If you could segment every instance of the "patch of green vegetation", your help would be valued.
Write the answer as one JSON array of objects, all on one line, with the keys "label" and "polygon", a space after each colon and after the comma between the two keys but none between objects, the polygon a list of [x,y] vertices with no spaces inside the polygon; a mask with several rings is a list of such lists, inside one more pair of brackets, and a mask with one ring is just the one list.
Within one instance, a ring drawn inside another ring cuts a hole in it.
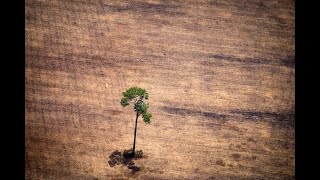
[{"label": "patch of green vegetation", "polygon": [[141,150],[135,151],[134,155],[133,153],[133,149],[132,148],[127,150],[126,149],[122,152],[122,156],[125,158],[142,158],[143,155],[143,151]]}]

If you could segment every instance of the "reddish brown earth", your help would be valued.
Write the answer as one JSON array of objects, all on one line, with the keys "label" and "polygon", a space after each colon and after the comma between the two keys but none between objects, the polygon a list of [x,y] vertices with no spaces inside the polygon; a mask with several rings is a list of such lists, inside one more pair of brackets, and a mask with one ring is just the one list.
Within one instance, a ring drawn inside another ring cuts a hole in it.
[{"label": "reddish brown earth", "polygon": [[[227,179],[295,179],[295,131],[294,127],[295,85],[295,56],[294,52],[295,26],[295,2],[290,0],[261,1],[257,0],[157,1],[55,0],[26,0],[25,5],[25,31],[26,35],[25,50],[26,95],[25,104],[26,119],[25,124],[25,179]],[[149,93],[150,112],[154,114],[150,125],[145,124],[139,119],[137,138],[137,149],[142,149],[145,157],[134,161],[141,169],[133,175],[127,167],[118,166],[110,167],[108,163],[109,157],[113,151],[127,149],[132,146],[135,115],[130,108],[122,108],[120,104],[121,92],[132,86],[138,86],[146,89]]]}]

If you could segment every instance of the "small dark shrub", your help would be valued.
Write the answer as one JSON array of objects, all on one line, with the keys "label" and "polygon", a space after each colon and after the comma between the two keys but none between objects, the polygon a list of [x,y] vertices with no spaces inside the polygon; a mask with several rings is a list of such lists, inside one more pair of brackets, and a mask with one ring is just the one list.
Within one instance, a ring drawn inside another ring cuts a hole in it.
[{"label": "small dark shrub", "polygon": [[[122,154],[124,158],[133,158],[133,149],[132,148],[128,150],[124,150]],[[135,152],[135,154],[134,158],[142,158],[143,152],[142,150],[139,150]]]},{"label": "small dark shrub", "polygon": [[216,164],[221,166],[225,166],[227,164],[221,159],[220,159],[216,161]]},{"label": "small dark shrub", "polygon": [[[122,165],[120,164],[127,166],[128,169],[130,169],[132,174],[136,174],[134,173],[140,170],[140,168],[135,165],[133,156],[132,158],[133,153],[132,155],[133,150],[131,149],[128,150],[124,150],[122,153],[119,151],[115,151],[109,156],[110,160],[108,162],[110,167],[114,167],[116,165]],[[142,150],[138,151],[137,150],[135,158],[137,158],[137,156],[141,158],[142,156]]]},{"label": "small dark shrub", "polygon": [[232,154],[232,156],[235,160],[239,160],[241,156],[240,154],[236,153],[234,154]]},{"label": "small dark shrub", "polygon": [[142,158],[143,152],[142,150],[139,150],[135,152],[135,158]]},{"label": "small dark shrub", "polygon": [[133,152],[132,148],[128,150],[125,149],[122,154],[124,158],[131,158],[133,154],[132,152]]}]

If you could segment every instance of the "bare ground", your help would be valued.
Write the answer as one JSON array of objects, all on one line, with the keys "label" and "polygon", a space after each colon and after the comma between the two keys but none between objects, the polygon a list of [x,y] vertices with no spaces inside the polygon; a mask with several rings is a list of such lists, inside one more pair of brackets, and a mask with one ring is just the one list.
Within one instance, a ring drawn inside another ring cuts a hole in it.
[{"label": "bare ground", "polygon": [[[235,0],[219,1],[107,1],[103,0],[89,1],[79,0],[47,1],[26,0],[25,5],[26,38],[25,47],[26,98],[25,151],[26,179],[227,179],[295,179],[295,138],[294,119],[295,91],[294,0],[263,1],[253,0],[239,1]],[[131,109],[120,107],[121,93],[131,86],[139,86],[145,88],[150,94],[150,110],[153,114],[152,124],[146,125],[140,120],[138,125],[137,140],[137,148],[143,150],[144,158],[134,161],[141,169],[133,175],[128,168],[120,166],[110,167],[108,163],[109,156],[113,151],[131,148],[133,140],[134,114]]]}]

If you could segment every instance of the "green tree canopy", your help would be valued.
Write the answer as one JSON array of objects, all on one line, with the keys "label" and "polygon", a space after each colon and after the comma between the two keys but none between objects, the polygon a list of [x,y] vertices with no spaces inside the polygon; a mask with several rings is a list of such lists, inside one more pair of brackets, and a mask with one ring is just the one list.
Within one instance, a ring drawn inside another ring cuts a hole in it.
[{"label": "green tree canopy", "polygon": [[129,102],[133,102],[134,106],[134,111],[136,111],[136,117],[134,135],[134,141],[132,151],[132,155],[135,156],[135,148],[136,140],[137,124],[139,115],[142,115],[143,119],[144,122],[149,124],[151,120],[152,114],[147,112],[149,105],[145,103],[145,100],[148,99],[148,93],[144,89],[136,87],[132,87],[122,93],[124,95],[123,96],[120,103],[124,107],[128,106],[131,103]]},{"label": "green tree canopy", "polygon": [[136,87],[131,87],[126,91],[122,93],[123,95],[122,99],[121,100],[121,105],[124,107],[128,106],[131,102],[134,102],[134,110],[139,114],[137,115],[142,115],[143,121],[146,123],[150,123],[152,115],[151,113],[147,112],[149,105],[145,103],[145,100],[148,99],[148,94],[145,89],[140,88]]}]

